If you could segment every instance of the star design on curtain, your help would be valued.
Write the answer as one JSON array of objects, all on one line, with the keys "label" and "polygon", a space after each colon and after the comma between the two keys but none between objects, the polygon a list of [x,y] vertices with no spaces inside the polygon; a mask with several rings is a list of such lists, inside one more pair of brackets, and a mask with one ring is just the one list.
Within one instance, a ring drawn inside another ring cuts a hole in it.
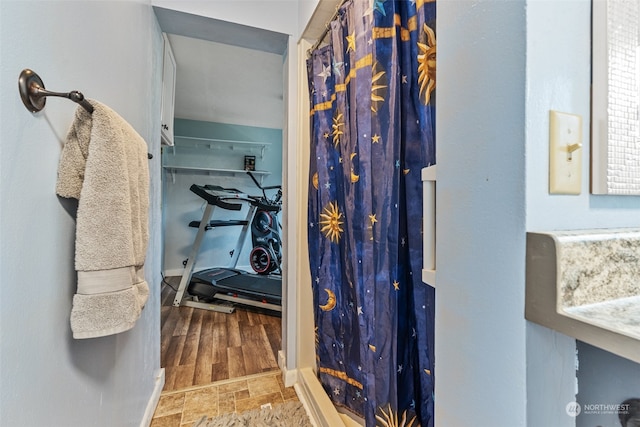
[{"label": "star design on curtain", "polygon": [[381,14],[381,15],[386,16],[386,11],[384,7],[384,4],[386,0],[374,0],[373,9]]},{"label": "star design on curtain", "polygon": [[345,37],[347,41],[347,47],[346,51],[348,52],[351,51],[356,52],[356,43],[355,37],[356,39],[355,32],[354,32],[349,35]]},{"label": "star design on curtain", "polygon": [[342,62],[336,62],[336,59],[334,58],[332,63],[333,73],[338,76],[341,76],[341,68],[343,68],[344,63]]},{"label": "star design on curtain", "polygon": [[324,66],[322,71],[316,75],[319,77],[322,77],[323,79],[323,83],[326,83],[327,78],[331,75],[331,67],[329,66]]}]

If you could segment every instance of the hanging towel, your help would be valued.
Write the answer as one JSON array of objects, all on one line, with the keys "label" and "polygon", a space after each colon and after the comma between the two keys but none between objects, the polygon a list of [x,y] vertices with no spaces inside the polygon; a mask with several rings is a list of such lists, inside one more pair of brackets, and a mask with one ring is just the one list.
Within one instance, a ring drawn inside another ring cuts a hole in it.
[{"label": "hanging towel", "polygon": [[131,329],[139,317],[148,297],[149,289],[144,277],[143,269],[148,241],[149,177],[146,142],[126,121],[110,108],[94,100],[88,100],[95,109],[90,113],[78,106],[60,158],[56,193],[61,197],[78,199],[76,226],[75,265],[77,272],[77,291],[73,298],[70,321],[74,339],[98,337],[115,334]]}]

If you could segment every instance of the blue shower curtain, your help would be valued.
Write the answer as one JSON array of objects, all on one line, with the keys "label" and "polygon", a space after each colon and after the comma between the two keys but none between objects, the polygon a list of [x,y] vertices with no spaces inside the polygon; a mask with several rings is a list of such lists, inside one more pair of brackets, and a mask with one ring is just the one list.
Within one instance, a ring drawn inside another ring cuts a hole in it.
[{"label": "blue shower curtain", "polygon": [[308,214],[309,250],[314,300],[317,364],[320,381],[335,405],[344,407],[365,418],[367,426],[432,426],[434,406],[434,289],[421,281],[422,249],[422,193],[421,168],[435,164],[435,70],[436,50],[435,23],[436,3],[427,1],[349,0],[341,6],[337,18],[329,24],[328,45],[312,52],[307,63],[311,109],[311,147]]}]

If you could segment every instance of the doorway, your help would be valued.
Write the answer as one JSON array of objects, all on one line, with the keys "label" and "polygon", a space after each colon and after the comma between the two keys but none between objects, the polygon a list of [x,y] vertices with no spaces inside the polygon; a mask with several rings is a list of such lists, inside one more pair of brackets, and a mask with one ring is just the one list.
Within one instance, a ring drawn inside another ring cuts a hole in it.
[{"label": "doorway", "polygon": [[[247,157],[255,159],[256,169],[265,172],[258,177],[263,186],[280,185],[283,179],[284,99],[284,58],[288,36],[155,7],[161,28],[167,34],[176,61],[175,128],[174,147],[163,146],[163,277],[161,303],[161,367],[165,368],[165,391],[210,383],[278,369],[278,354],[282,347],[282,318],[271,312],[260,312],[252,308],[238,305],[231,314],[173,305],[174,296],[197,231],[188,224],[201,219],[204,207],[203,200],[188,190],[192,184],[217,186],[236,189],[247,194],[257,195],[260,191],[246,174],[234,172]],[[236,245],[239,230],[231,226],[206,232],[193,271],[227,265]],[[237,267],[249,272],[250,235],[240,251]],[[246,214],[244,208],[241,213],[214,210],[215,219],[238,219]],[[210,142],[214,141],[259,141],[264,145],[247,147],[242,144]],[[190,25],[178,25],[188,17]]]}]

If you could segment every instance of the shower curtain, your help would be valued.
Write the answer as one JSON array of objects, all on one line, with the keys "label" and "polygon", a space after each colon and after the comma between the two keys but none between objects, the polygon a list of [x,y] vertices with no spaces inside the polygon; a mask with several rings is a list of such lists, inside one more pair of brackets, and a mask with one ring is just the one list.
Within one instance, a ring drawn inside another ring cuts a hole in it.
[{"label": "shower curtain", "polygon": [[320,381],[335,405],[344,407],[364,418],[367,426],[433,426],[434,388],[434,289],[421,281],[422,249],[422,193],[421,168],[435,164],[435,71],[436,49],[435,24],[436,3],[427,1],[350,0],[342,5],[335,20],[330,23],[327,45],[312,52],[307,62],[311,109],[311,147],[308,214],[309,252],[314,297],[317,368]]}]

